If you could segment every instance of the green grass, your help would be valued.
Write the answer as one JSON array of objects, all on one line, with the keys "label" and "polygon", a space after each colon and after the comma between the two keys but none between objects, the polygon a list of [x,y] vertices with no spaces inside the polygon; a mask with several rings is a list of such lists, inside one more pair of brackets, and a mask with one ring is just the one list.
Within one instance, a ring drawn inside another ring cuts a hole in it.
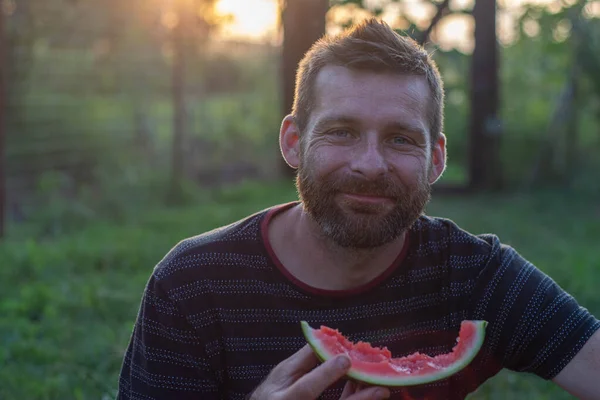
[{"label": "green grass", "polygon": [[[4,400],[71,399],[108,399],[113,397],[124,350],[129,338],[144,285],[157,261],[181,239],[236,220],[273,204],[296,199],[292,184],[248,184],[203,195],[197,204],[180,208],[147,210],[116,224],[109,221],[96,221],[75,232],[35,241],[27,239],[27,231],[16,232],[0,248],[0,398]],[[521,195],[435,198],[429,209],[430,214],[451,218],[473,233],[494,232],[558,281],[596,315],[600,315],[600,300],[595,289],[600,285],[600,260],[594,238],[600,237],[600,205],[591,199],[549,192]],[[486,383],[471,399],[570,399],[552,384],[534,377],[503,372]]]}]

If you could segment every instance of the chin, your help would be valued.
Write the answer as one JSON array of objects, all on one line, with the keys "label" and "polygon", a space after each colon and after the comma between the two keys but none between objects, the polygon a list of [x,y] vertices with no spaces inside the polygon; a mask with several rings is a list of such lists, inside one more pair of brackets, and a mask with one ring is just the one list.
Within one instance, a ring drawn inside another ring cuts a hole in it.
[{"label": "chin", "polygon": [[385,217],[375,217],[371,214],[354,215],[341,217],[340,213],[336,219],[321,220],[320,224],[323,234],[339,247],[351,249],[374,249],[383,246],[392,242],[402,235],[404,231],[399,224],[389,224]]},{"label": "chin", "polygon": [[340,201],[337,205],[340,212],[348,214],[369,216],[376,215],[384,215],[382,216],[390,215],[393,211],[393,203],[365,203],[346,201]]}]

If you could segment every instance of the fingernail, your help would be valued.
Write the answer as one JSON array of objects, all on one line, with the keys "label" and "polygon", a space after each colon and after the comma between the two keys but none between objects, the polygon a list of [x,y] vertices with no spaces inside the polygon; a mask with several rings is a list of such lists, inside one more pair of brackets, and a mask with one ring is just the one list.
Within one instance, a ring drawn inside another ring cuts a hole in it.
[{"label": "fingernail", "polygon": [[390,397],[390,392],[386,390],[382,389],[378,389],[376,392],[376,397],[380,399],[386,399]]},{"label": "fingernail", "polygon": [[347,369],[350,365],[350,360],[345,356],[340,356],[337,360],[336,362],[338,366],[342,369]]}]

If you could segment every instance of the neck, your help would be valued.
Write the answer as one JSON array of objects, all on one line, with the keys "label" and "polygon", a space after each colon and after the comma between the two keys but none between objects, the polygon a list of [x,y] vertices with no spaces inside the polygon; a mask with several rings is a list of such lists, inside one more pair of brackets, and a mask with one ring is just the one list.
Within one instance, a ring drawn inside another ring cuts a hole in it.
[{"label": "neck", "polygon": [[[387,244],[379,247],[370,249],[344,248],[337,245],[324,235],[318,225],[303,209],[300,204],[283,213],[280,218],[273,220],[271,240],[276,253],[287,270],[298,279],[306,284],[320,289],[335,290],[347,290],[366,284],[374,279],[390,267],[402,249],[406,234]],[[285,230],[290,226],[295,226],[294,230]]]}]

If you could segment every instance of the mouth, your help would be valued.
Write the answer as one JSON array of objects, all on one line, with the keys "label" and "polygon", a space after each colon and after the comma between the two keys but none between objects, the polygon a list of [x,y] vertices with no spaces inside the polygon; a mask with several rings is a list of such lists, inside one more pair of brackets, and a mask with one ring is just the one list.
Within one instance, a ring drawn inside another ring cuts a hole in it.
[{"label": "mouth", "polygon": [[374,204],[391,203],[394,201],[389,197],[385,196],[365,194],[353,193],[342,193],[343,197],[350,200],[365,203]]}]

